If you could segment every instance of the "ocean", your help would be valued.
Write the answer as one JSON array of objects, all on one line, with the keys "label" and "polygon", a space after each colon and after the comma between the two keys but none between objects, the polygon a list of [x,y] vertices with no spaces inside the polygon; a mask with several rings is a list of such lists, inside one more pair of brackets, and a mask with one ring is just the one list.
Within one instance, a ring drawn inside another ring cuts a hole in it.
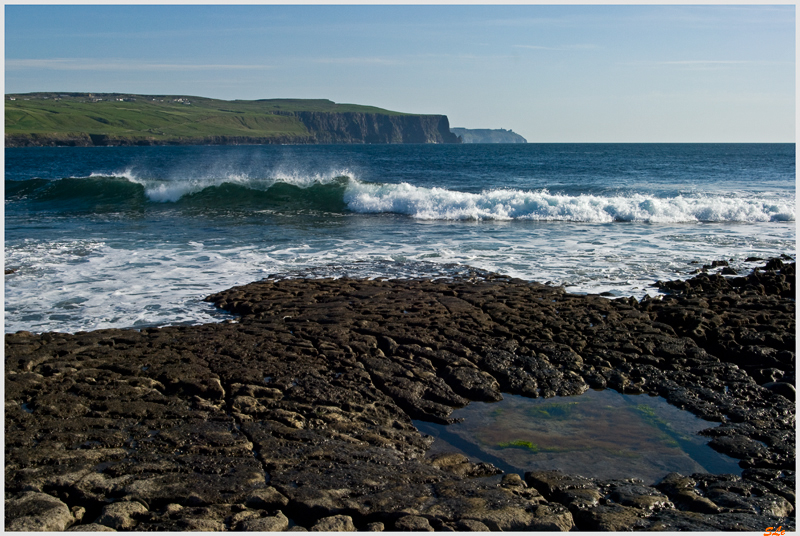
[{"label": "ocean", "polygon": [[758,265],[747,257],[795,256],[795,144],[470,144],[466,145],[363,145],[8,148],[5,152],[5,331],[73,332],[112,327],[129,328],[216,322],[232,318],[202,300],[208,294],[264,278],[303,277],[435,278],[480,277],[484,270],[563,287],[571,293],[604,293],[611,297],[655,295],[654,281],[688,277],[704,264],[723,259],[740,275]]}]

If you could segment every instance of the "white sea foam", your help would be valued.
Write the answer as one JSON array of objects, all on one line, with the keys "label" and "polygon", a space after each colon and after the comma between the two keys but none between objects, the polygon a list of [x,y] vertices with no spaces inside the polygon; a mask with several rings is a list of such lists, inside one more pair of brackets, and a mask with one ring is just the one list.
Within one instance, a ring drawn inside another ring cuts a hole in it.
[{"label": "white sea foam", "polygon": [[136,239],[126,243],[117,238],[112,246],[101,240],[26,240],[6,246],[6,267],[17,270],[6,277],[6,331],[65,331],[211,322],[231,317],[201,300],[209,294],[276,274],[292,277],[438,277],[456,274],[470,266],[525,279],[565,286],[568,292],[610,292],[618,296],[657,294],[653,281],[689,277],[699,261],[730,260],[731,268],[744,275],[757,264],[743,262],[749,256],[767,257],[795,251],[794,227],[788,224],[758,223],[631,225],[571,223],[548,225],[522,221],[467,225],[457,222],[430,222],[398,227],[396,218],[380,218],[328,237],[308,235],[306,240],[281,243],[238,243],[218,238],[211,240],[195,238],[184,243],[153,243],[146,246]]},{"label": "white sea foam", "polygon": [[[121,171],[107,172],[92,172],[89,176],[89,178],[97,178],[104,177],[121,178],[126,179],[130,181],[136,181],[136,175],[132,168],[127,168]],[[76,178],[81,178],[79,177],[73,177]]]},{"label": "white sea foam", "polygon": [[400,214],[423,220],[522,220],[608,223],[613,221],[653,223],[718,222],[778,222],[795,221],[795,202],[776,193],[708,194],[682,194],[671,197],[661,197],[638,193],[625,196],[569,195],[542,190],[493,189],[477,193],[462,192],[439,187],[428,188],[404,183],[397,184],[361,182],[350,169],[332,169],[324,173],[302,171],[289,168],[244,173],[212,168],[205,173],[166,179],[154,179],[140,176],[131,168],[112,173],[100,172],[92,173],[90,177],[111,177],[122,178],[142,185],[149,200],[162,203],[175,202],[186,196],[227,183],[262,191],[280,183],[306,188],[343,179],[347,185],[343,200],[350,211],[357,213],[389,213]]},{"label": "white sea foam", "polygon": [[350,181],[344,199],[349,210],[360,213],[398,213],[426,220],[518,220],[590,222],[606,223],[616,221],[660,223],[700,222],[746,222],[795,221],[795,203],[781,200],[750,197],[705,196],[660,198],[641,194],[611,197],[588,195],[571,196],[562,194],[553,194],[546,190],[526,191],[507,189],[485,191],[479,194],[454,191],[437,187],[427,188],[406,184],[375,184]]}]

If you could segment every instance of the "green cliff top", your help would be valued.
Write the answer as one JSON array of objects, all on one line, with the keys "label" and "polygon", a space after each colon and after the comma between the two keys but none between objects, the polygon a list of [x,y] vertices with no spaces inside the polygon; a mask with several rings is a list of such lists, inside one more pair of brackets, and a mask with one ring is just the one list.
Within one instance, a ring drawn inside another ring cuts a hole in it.
[{"label": "green cliff top", "polygon": [[111,136],[120,139],[150,139],[201,138],[211,136],[239,136],[263,138],[308,136],[309,132],[299,120],[290,114],[297,112],[354,112],[393,115],[410,115],[374,107],[349,104],[339,104],[323,99],[288,99],[240,100],[228,101],[191,96],[173,95],[144,95],[109,93],[71,93],[41,92],[25,94],[7,94],[5,104],[5,131],[7,136],[24,136],[37,135],[53,137],[66,137],[83,134]]}]

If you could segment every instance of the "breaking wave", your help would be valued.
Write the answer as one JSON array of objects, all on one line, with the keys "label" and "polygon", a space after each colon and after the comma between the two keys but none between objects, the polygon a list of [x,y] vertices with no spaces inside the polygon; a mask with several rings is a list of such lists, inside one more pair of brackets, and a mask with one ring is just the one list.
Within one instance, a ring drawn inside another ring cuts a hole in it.
[{"label": "breaking wave", "polygon": [[794,204],[773,200],[720,196],[673,197],[663,198],[642,194],[608,197],[593,195],[573,195],[555,194],[548,191],[491,190],[476,194],[437,188],[423,188],[405,184],[381,184],[355,183],[345,191],[345,199],[348,209],[355,212],[372,213],[390,212],[409,215],[419,219],[440,220],[531,220],[535,221],[612,222],[616,221],[666,223],[689,222],[745,222],[794,221]]},{"label": "breaking wave", "polygon": [[781,199],[776,196],[691,194],[662,197],[641,193],[613,196],[559,194],[546,190],[530,191],[510,189],[496,189],[475,193],[456,191],[445,188],[359,181],[348,170],[336,170],[326,174],[281,173],[262,178],[231,174],[225,176],[180,180],[160,180],[141,178],[127,171],[119,174],[93,174],[87,177],[73,177],[56,180],[35,179],[5,182],[6,202],[33,202],[45,209],[99,211],[158,205],[212,209],[260,210],[267,209],[283,211],[314,210],[337,213],[398,214],[425,220],[516,220],[608,223],[613,222],[675,223],[690,222],[782,222],[795,220],[794,200]]}]

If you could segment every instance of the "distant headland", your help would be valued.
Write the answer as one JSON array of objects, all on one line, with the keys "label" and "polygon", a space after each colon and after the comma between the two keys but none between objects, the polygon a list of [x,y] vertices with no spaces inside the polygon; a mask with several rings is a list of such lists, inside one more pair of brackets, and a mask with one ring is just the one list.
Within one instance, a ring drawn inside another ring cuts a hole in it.
[{"label": "distant headland", "polygon": [[253,144],[333,144],[460,143],[458,136],[450,132],[449,121],[445,115],[425,115],[396,112],[375,107],[350,104],[338,104],[329,100],[295,99],[234,100],[230,101],[183,95],[146,95],[111,93],[74,93],[41,92],[24,94],[7,94],[5,105],[5,147],[47,146],[210,145]]},{"label": "distant headland", "polygon": [[510,130],[500,129],[469,129],[452,127],[450,131],[461,138],[463,143],[527,143],[526,139]]}]

